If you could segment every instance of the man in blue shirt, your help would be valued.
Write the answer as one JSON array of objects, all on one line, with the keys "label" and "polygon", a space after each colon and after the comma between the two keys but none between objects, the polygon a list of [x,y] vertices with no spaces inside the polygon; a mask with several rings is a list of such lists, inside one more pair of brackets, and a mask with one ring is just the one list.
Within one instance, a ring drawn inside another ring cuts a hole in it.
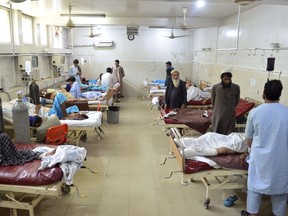
[{"label": "man in blue shirt", "polygon": [[170,82],[172,81],[171,72],[175,69],[172,67],[172,63],[169,61],[167,62],[166,63],[166,76],[165,85],[166,87],[169,83]]},{"label": "man in blue shirt", "polygon": [[70,86],[71,86],[70,91],[69,91],[74,98],[76,98],[76,99],[81,97],[81,91],[79,86],[74,76],[69,77],[66,81],[69,82]]},{"label": "man in blue shirt", "polygon": [[263,96],[265,103],[250,111],[247,121],[245,133],[247,144],[251,149],[250,155],[248,156],[247,161],[249,165],[248,174],[248,178],[247,211],[242,211],[240,215],[258,216],[261,203],[262,194],[270,195],[271,197],[273,215],[280,216],[286,215],[286,206],[288,195],[288,122],[288,108],[285,106],[279,103],[280,98],[283,87],[280,80],[271,80],[266,83],[264,89]]}]

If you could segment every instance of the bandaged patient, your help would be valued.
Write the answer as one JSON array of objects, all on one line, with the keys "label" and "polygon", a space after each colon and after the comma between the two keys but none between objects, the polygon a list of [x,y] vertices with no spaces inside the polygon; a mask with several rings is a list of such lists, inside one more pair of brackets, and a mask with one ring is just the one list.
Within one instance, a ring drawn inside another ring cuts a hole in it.
[{"label": "bandaged patient", "polygon": [[[186,137],[176,138],[174,140],[178,146],[182,148],[184,152],[185,158],[190,158],[194,156],[212,156],[229,154],[238,153],[243,153],[247,151],[247,147],[244,135],[244,133],[232,133],[228,135],[219,134],[214,132],[209,132],[197,138],[190,137]],[[184,153],[181,151],[182,155]]]}]

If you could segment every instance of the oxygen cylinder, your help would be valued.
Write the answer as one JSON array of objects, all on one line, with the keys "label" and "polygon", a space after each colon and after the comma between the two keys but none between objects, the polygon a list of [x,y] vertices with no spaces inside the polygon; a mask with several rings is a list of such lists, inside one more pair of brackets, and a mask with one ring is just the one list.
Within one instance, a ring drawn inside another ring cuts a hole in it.
[{"label": "oxygen cylinder", "polygon": [[31,143],[30,137],[29,118],[28,108],[24,102],[22,100],[22,96],[21,92],[18,92],[18,97],[15,104],[13,105],[12,110],[12,114],[14,127],[14,131],[15,143],[21,143],[26,144]]},{"label": "oxygen cylinder", "polygon": [[4,124],[3,117],[2,104],[2,100],[0,96],[0,130],[3,131],[4,131]]},{"label": "oxygen cylinder", "polygon": [[36,105],[40,104],[40,94],[39,87],[34,80],[30,85],[29,88],[29,92],[30,96],[32,99],[34,104]]}]

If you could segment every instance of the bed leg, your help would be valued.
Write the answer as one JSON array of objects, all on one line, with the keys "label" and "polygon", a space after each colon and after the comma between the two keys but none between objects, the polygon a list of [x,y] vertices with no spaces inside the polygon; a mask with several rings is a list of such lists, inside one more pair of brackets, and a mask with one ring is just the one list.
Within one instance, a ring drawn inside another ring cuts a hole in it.
[{"label": "bed leg", "polygon": [[102,131],[104,134],[104,131],[100,128],[94,128],[95,133],[96,133],[99,140],[103,140],[103,137],[101,135]]},{"label": "bed leg", "polygon": [[181,178],[181,184],[184,186],[188,186],[189,183],[188,182],[185,178],[184,180],[184,175],[182,171],[182,178],[181,176],[182,180]]},{"label": "bed leg", "polygon": [[166,179],[171,178],[174,173],[183,172],[181,171],[174,171],[170,172],[170,175],[169,176],[165,176],[164,179]]},{"label": "bed leg", "polygon": [[176,157],[172,155],[171,156],[165,157],[164,161],[161,163],[158,164],[160,165],[164,165],[166,163],[167,159],[171,159]]}]

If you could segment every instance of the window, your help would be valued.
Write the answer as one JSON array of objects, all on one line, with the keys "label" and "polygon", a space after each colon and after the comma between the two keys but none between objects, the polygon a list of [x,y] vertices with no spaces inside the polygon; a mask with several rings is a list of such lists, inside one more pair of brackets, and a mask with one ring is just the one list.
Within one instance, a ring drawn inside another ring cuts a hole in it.
[{"label": "window", "polygon": [[9,15],[10,15],[9,11],[4,9],[0,7],[0,14],[1,26],[0,43],[10,43],[11,41],[10,23]]},{"label": "window", "polygon": [[26,44],[33,44],[33,22],[32,17],[30,17],[26,15],[23,14],[22,17],[22,22],[23,38],[23,43]]},{"label": "window", "polygon": [[63,48],[63,33],[62,35],[63,28],[59,26],[54,26],[53,31],[53,36],[54,34],[53,41],[54,48]]},{"label": "window", "polygon": [[47,26],[43,24],[40,24],[40,44],[46,46],[48,45],[47,28]]}]

